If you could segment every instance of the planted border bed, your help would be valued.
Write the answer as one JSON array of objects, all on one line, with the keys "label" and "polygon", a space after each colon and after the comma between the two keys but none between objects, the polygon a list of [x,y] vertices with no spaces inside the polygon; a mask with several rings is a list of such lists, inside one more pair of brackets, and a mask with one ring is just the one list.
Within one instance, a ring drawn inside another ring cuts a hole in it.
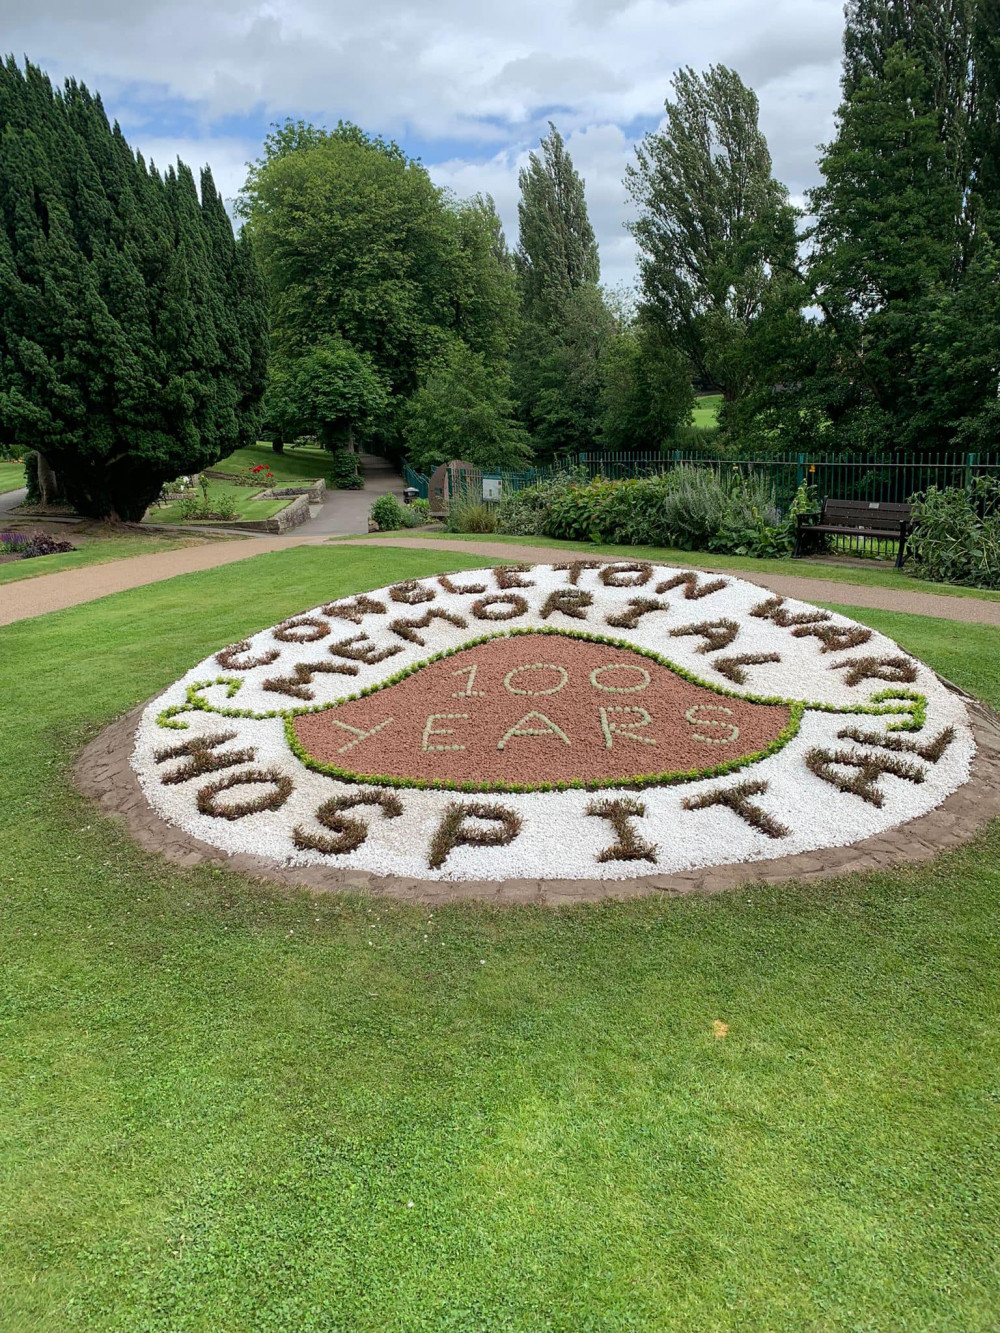
[{"label": "planted border bed", "polygon": [[512,566],[404,583],[312,609],[215,653],[146,707],[136,733],[133,766],[154,815],[225,854],[258,856],[277,869],[335,867],[413,881],[618,880],[771,860],[862,842],[933,811],[968,779],[975,746],[964,701],[890,640],[837,614],[769,595],[751,583],[635,561],[572,560],[553,566]]}]

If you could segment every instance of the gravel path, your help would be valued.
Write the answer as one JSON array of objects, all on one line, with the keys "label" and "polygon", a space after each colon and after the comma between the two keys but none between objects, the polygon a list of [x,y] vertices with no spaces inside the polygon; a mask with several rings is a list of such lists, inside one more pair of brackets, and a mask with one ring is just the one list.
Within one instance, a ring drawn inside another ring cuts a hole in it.
[{"label": "gravel path", "polygon": [[[135,557],[0,585],[0,626],[55,611],[125,590],[295,546],[322,544],[326,537],[311,532],[307,524],[289,535],[229,541]],[[823,601],[937,617],[965,623],[979,623],[1000,627],[1000,603],[914,591],[902,591],[834,582],[817,577],[759,574],[720,569],[776,593],[808,601]],[[557,558],[572,559],[573,552],[542,546],[510,546],[503,543],[435,540],[393,534],[377,539],[379,543],[419,550],[456,552],[515,562],[549,562]],[[370,545],[372,538],[346,539],[337,545]]]}]

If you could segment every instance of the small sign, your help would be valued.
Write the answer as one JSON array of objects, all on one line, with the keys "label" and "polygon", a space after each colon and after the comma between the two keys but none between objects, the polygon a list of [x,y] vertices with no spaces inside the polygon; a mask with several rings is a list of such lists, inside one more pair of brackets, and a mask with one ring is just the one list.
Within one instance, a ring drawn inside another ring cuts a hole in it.
[{"label": "small sign", "polygon": [[483,489],[483,501],[499,501],[501,498],[501,479],[484,477],[482,485]]}]

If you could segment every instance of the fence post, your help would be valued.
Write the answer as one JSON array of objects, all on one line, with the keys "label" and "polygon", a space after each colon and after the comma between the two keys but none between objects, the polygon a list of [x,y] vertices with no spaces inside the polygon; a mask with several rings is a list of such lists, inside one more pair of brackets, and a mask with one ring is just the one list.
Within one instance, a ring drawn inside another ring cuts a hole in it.
[{"label": "fence post", "polygon": [[968,452],[966,462],[965,485],[966,492],[971,494],[974,477],[974,469],[978,467],[979,459],[978,453],[972,452]]},{"label": "fence post", "polygon": [[805,480],[805,467],[806,457],[804,453],[799,453],[797,457],[796,492]]}]

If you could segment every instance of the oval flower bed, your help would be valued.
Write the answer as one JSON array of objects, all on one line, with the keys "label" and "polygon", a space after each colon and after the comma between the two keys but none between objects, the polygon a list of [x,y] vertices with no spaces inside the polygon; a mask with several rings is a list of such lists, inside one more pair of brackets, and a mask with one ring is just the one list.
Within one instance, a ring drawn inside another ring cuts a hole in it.
[{"label": "oval flower bed", "polygon": [[572,560],[552,566],[512,566],[407,582],[314,608],[215,653],[146,708],[137,731],[133,763],[148,802],[160,817],[226,853],[250,853],[282,865],[327,865],[429,880],[620,879],[775,857],[862,841],[932,810],[968,778],[974,743],[963,701],[892,641],[841,616],[767,593],[742,581],[634,561]]}]

